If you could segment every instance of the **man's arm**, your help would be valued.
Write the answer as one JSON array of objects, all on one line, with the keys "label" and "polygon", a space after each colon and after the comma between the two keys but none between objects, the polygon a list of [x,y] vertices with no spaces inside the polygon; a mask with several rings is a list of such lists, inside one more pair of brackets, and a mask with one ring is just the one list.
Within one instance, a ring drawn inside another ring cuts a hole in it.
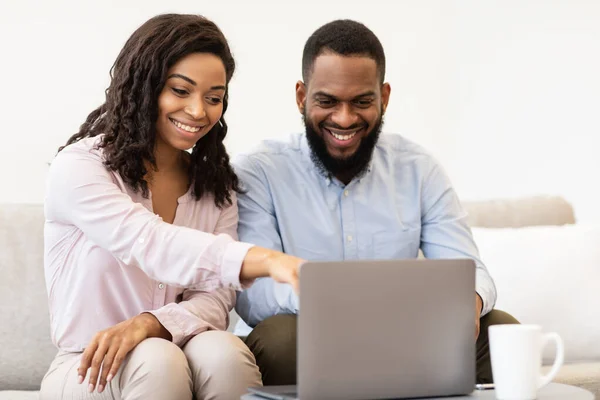
[{"label": "man's arm", "polygon": [[[269,183],[265,174],[248,156],[238,156],[234,161],[235,171],[239,178],[244,192],[238,194],[239,219],[238,230],[239,240],[275,250],[284,252],[277,221],[276,214]],[[250,288],[238,293],[236,311],[239,315],[249,326],[253,327],[263,320],[273,315],[297,313],[298,309],[298,298],[290,286],[275,282],[270,278],[259,278]]]},{"label": "man's arm", "polygon": [[433,162],[423,184],[421,211],[422,228],[421,237],[421,248],[426,258],[469,258],[474,260],[476,264],[476,292],[482,301],[481,317],[491,311],[496,301],[496,287],[485,266],[480,259],[478,250],[472,236],[471,231],[467,223],[467,214],[463,209],[458,198],[448,178],[442,169],[437,163]]}]

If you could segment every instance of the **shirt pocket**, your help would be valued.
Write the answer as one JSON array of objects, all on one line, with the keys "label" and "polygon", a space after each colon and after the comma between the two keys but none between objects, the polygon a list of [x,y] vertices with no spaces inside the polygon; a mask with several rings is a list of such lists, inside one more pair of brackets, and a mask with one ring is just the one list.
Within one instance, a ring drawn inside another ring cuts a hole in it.
[{"label": "shirt pocket", "polygon": [[398,259],[417,258],[420,245],[420,228],[411,228],[401,231],[388,231],[375,233],[372,237],[371,254],[371,259]]}]

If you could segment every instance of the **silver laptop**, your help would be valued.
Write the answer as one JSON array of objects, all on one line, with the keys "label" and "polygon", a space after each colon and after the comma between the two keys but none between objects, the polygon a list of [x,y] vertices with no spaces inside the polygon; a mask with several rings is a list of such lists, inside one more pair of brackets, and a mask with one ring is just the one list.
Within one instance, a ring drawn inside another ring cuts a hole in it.
[{"label": "silver laptop", "polygon": [[414,260],[320,262],[310,262],[303,265],[300,276],[300,310],[298,319],[297,368],[297,386],[269,386],[249,389],[251,393],[268,399],[335,400],[407,398],[464,395],[473,391],[475,382],[475,265],[473,260]]}]

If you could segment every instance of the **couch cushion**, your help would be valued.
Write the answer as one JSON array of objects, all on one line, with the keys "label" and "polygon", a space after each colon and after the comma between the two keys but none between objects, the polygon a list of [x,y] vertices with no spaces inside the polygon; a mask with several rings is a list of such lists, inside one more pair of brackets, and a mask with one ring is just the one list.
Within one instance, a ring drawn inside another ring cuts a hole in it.
[{"label": "couch cushion", "polygon": [[39,400],[39,392],[35,391],[0,391],[0,400]]},{"label": "couch cushion", "polygon": [[[600,362],[596,363],[583,363],[567,364],[562,367],[554,380],[555,382],[567,384],[580,387],[590,391],[596,395],[596,398],[600,399]],[[546,373],[552,368],[549,366],[543,368],[543,372]]]},{"label": "couch cushion", "polygon": [[[544,226],[509,229],[472,228],[473,234],[483,259],[496,283],[498,294],[496,307],[512,314],[523,323],[540,324],[545,331],[557,331],[563,339],[565,346],[565,357],[568,362],[591,361],[600,361],[600,319],[597,314],[600,303],[600,226],[579,225]],[[544,354],[546,362],[553,357],[553,348],[549,345]]]},{"label": "couch cushion", "polygon": [[56,351],[50,339],[49,316],[43,264],[43,225],[44,221],[42,205],[13,205],[1,204],[0,209],[0,269],[2,273],[0,284],[0,390],[19,389],[17,390],[37,389]]}]

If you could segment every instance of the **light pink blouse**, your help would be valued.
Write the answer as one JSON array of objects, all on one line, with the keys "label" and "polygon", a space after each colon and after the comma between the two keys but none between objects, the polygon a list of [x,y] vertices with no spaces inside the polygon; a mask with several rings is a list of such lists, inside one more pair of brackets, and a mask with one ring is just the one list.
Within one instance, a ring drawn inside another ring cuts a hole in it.
[{"label": "light pink blouse", "polygon": [[180,346],[193,336],[203,331],[227,328],[229,312],[235,304],[235,289],[241,289],[239,274],[243,259],[252,245],[236,241],[238,213],[235,197],[232,206],[220,210],[215,206],[213,197],[208,195],[196,202],[189,191],[180,198],[173,224],[168,224],[152,212],[152,201],[133,191],[124,182],[118,173],[110,171],[103,165],[102,151],[93,148],[99,137],[84,139],[63,149],[52,162],[47,183],[45,206],[45,253],[44,262],[51,321],[51,334],[54,344],[61,350],[77,352],[85,349],[95,333],[146,311],[151,312],[173,336],[173,342]]}]

